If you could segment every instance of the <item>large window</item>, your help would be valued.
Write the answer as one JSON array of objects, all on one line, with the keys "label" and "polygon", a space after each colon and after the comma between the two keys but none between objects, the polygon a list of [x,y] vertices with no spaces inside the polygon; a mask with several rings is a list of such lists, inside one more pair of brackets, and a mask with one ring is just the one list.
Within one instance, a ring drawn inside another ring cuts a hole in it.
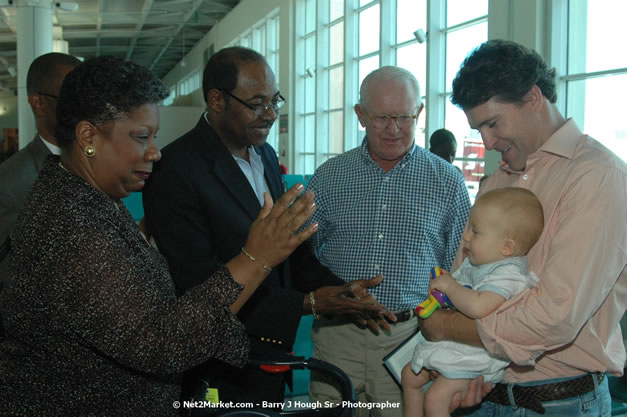
[{"label": "large window", "polygon": [[[424,102],[429,93],[427,83],[430,79],[437,88],[432,92],[430,102],[419,119],[416,131],[416,144],[428,148],[429,133],[446,126],[458,137],[458,164],[463,171],[472,196],[484,171],[483,146],[479,134],[470,131],[462,111],[447,103],[452,79],[467,53],[487,39],[487,0],[341,0],[296,0],[296,41],[294,65],[295,78],[294,105],[294,166],[291,172],[298,174],[311,174],[325,160],[360,145],[365,133],[354,114],[353,106],[357,103],[361,81],[371,71],[385,65],[396,65],[411,71],[420,83]],[[443,48],[428,48],[428,42],[438,42]],[[426,34],[427,42],[422,41],[420,34]],[[432,17],[426,13],[431,9]]]},{"label": "large window", "polygon": [[581,129],[602,143],[627,162],[627,118],[625,114],[624,94],[627,90],[627,54],[621,52],[619,43],[615,52],[608,48],[609,42],[627,39],[627,27],[624,22],[624,18],[627,14],[627,2],[603,0],[568,0],[566,13],[568,17],[567,40],[566,73],[559,78],[565,84],[560,91],[562,103],[565,107],[566,116],[574,118]]},{"label": "large window", "polygon": [[450,102],[450,95],[452,91],[452,81],[464,60],[472,50],[487,40],[488,32],[488,0],[447,0],[446,25],[443,30],[445,38],[446,51],[445,80],[446,89],[444,105],[445,122],[444,127],[452,132],[455,136],[458,144],[455,163],[462,171],[470,195],[473,202],[479,187],[479,182],[485,174],[485,149],[480,135],[478,131],[470,129],[464,112]]}]

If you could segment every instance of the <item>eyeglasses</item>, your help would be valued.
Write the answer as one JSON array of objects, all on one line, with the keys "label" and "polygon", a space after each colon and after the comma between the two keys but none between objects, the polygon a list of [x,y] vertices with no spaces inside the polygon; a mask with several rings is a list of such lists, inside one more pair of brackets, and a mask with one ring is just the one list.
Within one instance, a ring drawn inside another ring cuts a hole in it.
[{"label": "eyeglasses", "polygon": [[396,125],[399,129],[406,129],[412,126],[414,122],[417,118],[417,115],[406,115],[408,114],[393,116],[385,114],[372,114],[374,115],[369,115],[372,125],[376,129],[385,129],[389,124],[391,120],[395,121]]},{"label": "eyeglasses", "polygon": [[46,93],[36,91],[37,94],[47,97],[55,99],[56,99],[60,98],[56,95],[54,95]]},{"label": "eyeglasses", "polygon": [[260,104],[250,104],[235,96],[228,91],[220,89],[220,91],[228,95],[236,100],[246,107],[253,111],[256,116],[260,117],[265,114],[268,110],[272,108],[274,112],[278,114],[280,108],[282,108],[286,101],[284,97],[279,94],[277,99],[274,100],[268,104],[258,103]]}]

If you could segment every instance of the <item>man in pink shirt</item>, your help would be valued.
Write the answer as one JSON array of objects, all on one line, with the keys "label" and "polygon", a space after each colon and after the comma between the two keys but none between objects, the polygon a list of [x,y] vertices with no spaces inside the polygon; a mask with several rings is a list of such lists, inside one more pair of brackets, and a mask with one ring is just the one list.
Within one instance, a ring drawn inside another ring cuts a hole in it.
[{"label": "man in pink shirt", "polygon": [[[504,379],[486,396],[479,409],[463,410],[461,415],[500,416],[611,416],[611,403],[606,374],[621,375],[625,364],[625,349],[619,323],[627,305],[627,165],[603,145],[581,132],[573,120],[563,118],[556,105],[555,70],[549,68],[536,52],[510,41],[492,40],[481,45],[465,60],[453,83],[452,102],[463,109],[471,127],[480,132],[486,148],[501,152],[504,164],[482,184],[481,192],[504,187],[522,187],[535,192],[544,207],[545,227],[539,241],[528,253],[529,269],[540,277],[539,285],[506,302],[489,316],[479,320],[472,320],[456,312],[439,311],[419,324],[427,340],[452,340],[486,348],[492,355],[513,361]],[[482,395],[471,390],[463,405],[475,404]],[[453,270],[460,265],[465,256],[461,246]]]}]

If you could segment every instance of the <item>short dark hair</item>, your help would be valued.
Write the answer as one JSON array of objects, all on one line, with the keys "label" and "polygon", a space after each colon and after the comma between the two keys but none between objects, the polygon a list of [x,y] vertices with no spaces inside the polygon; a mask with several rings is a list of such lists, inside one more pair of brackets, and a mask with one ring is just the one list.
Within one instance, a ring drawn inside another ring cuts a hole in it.
[{"label": "short dark hair", "polygon": [[165,86],[149,69],[118,57],[108,56],[101,56],[87,60],[79,65],[66,76],[62,85],[56,111],[57,125],[56,138],[61,148],[68,148],[75,139],[75,127],[81,121],[88,121],[97,126],[102,126],[112,121],[124,118],[127,113],[144,104],[157,103],[169,95],[169,91]]},{"label": "short dark hair", "polygon": [[59,67],[75,67],[82,62],[78,59],[70,55],[56,52],[52,52],[37,57],[31,64],[28,69],[26,82],[27,94],[31,94],[40,91],[44,91],[49,84],[51,80],[58,76]]},{"label": "short dark hair", "polygon": [[430,149],[431,151],[439,149],[454,143],[455,144],[457,143],[456,139],[453,133],[446,129],[442,128],[433,132],[430,138]]},{"label": "short dark hair", "polygon": [[203,75],[203,95],[206,102],[208,92],[212,89],[226,90],[230,92],[236,88],[239,74],[239,64],[249,62],[261,62],[266,63],[265,58],[260,54],[252,49],[241,47],[229,47],[221,50],[211,56],[205,67]]},{"label": "short dark hair", "polygon": [[549,68],[538,53],[515,42],[503,40],[491,40],[484,43],[474,50],[464,61],[453,82],[453,93],[450,101],[463,109],[470,109],[486,102],[493,97],[497,100],[507,103],[519,103],[534,85],[538,86],[542,93],[551,103],[556,103],[557,97],[555,78],[556,72],[554,68]]}]

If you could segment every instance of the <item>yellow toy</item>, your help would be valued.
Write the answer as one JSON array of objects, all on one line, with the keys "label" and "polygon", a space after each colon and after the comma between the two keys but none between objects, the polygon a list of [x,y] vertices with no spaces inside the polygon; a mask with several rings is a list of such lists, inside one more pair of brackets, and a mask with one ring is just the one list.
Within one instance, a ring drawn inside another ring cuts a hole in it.
[{"label": "yellow toy", "polygon": [[[429,317],[437,308],[454,308],[453,304],[447,296],[443,293],[438,290],[433,290],[430,295],[425,301],[420,304],[415,308],[415,312],[420,318],[425,319]],[[434,279],[441,275],[441,269],[437,266],[431,269],[431,279]]]}]

